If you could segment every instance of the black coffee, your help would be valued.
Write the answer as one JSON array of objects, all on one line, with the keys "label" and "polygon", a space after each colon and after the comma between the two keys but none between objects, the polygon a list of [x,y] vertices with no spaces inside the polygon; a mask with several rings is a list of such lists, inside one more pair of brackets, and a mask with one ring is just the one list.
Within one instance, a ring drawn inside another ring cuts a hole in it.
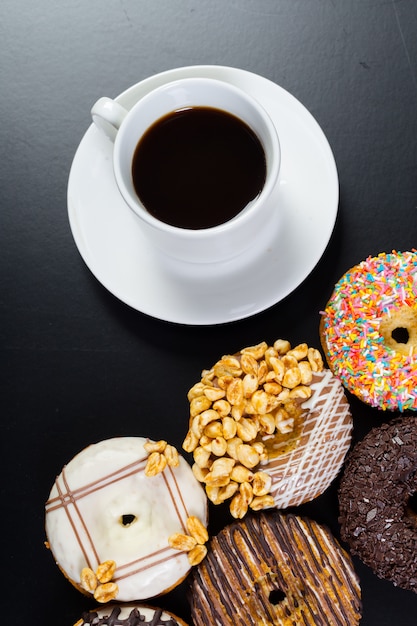
[{"label": "black coffee", "polygon": [[161,221],[181,228],[194,229],[209,228],[223,223],[234,217],[253,199],[259,195],[265,182],[266,172],[266,161],[263,147],[254,132],[241,120],[225,111],[208,107],[193,107],[170,113],[153,124],[138,143],[132,163],[133,183],[138,196],[148,212]]}]

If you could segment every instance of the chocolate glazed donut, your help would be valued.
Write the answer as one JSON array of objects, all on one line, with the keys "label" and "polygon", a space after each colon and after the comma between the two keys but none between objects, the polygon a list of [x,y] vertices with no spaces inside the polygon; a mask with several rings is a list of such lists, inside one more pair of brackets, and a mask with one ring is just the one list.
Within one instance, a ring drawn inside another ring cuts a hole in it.
[{"label": "chocolate glazed donut", "polygon": [[381,578],[389,580],[397,586],[417,592],[417,515],[413,504],[417,490],[417,419],[413,417],[404,417],[382,425],[371,430],[362,441],[358,443],[349,455],[341,481],[339,495],[341,533],[342,539],[348,543],[352,551]]}]

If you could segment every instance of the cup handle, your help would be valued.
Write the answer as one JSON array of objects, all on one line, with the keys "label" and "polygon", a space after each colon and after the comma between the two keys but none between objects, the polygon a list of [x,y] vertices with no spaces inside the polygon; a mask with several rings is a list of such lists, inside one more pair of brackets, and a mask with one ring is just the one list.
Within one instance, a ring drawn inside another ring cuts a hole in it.
[{"label": "cup handle", "polygon": [[91,110],[92,119],[95,125],[113,141],[114,141],[121,124],[128,112],[125,108],[115,101],[107,97],[102,97],[94,104]]}]

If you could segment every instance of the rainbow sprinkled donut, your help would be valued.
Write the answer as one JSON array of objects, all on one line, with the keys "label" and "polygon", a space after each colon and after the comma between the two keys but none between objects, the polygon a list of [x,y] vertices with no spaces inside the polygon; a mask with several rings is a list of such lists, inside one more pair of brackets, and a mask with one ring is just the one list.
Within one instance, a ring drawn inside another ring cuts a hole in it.
[{"label": "rainbow sprinkled donut", "polygon": [[374,257],[369,257],[345,273],[335,286],[333,293],[322,315],[320,326],[321,342],[329,367],[347,389],[369,405],[385,410],[417,410],[417,251],[382,253]]}]

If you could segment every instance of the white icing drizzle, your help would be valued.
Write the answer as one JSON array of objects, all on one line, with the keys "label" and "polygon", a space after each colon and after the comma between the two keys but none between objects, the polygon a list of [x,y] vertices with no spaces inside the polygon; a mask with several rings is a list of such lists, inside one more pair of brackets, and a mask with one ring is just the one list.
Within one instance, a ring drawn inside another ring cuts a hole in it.
[{"label": "white icing drizzle", "polygon": [[315,380],[311,386],[313,391],[312,396],[301,406],[307,413],[298,444],[288,452],[268,462],[263,469],[273,477],[271,493],[278,508],[286,508],[290,506],[296,506],[313,499],[324,492],[339,472],[351,442],[352,422],[349,406],[340,381],[327,369],[319,374],[315,374]]}]

